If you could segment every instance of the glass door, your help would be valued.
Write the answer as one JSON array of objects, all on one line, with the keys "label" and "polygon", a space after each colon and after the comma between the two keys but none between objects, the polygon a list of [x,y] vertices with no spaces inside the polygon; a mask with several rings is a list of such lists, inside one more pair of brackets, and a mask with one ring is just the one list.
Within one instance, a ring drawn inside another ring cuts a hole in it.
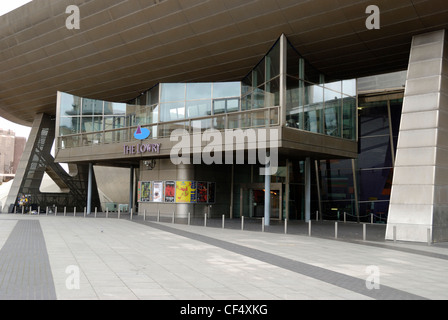
[{"label": "glass door", "polygon": [[[252,200],[252,204],[251,209],[252,211],[250,216],[256,218],[263,218],[265,214],[265,189],[252,189],[251,191]],[[281,190],[271,190],[271,201],[270,199],[271,207],[271,216],[270,214],[271,219],[280,219],[281,205],[280,207],[281,201]]]}]

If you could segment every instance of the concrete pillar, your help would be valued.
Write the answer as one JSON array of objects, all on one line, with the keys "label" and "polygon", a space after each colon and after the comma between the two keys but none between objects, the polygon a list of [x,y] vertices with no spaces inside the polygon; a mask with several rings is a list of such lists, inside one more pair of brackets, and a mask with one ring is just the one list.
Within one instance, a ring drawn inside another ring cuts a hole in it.
[{"label": "concrete pillar", "polygon": [[[190,181],[194,180],[194,165],[190,165],[180,164],[176,166],[177,172],[177,180],[180,181]],[[176,212],[175,217],[178,218],[188,218],[188,214],[189,212],[193,213],[194,211],[194,206],[193,204],[189,204],[177,203],[176,206]],[[208,213],[208,209],[206,212]]]},{"label": "concrete pillar", "polygon": [[91,163],[89,163],[88,172],[88,177],[87,204],[86,211],[87,209],[87,214],[91,214],[92,201],[92,197],[93,171],[93,164]]},{"label": "concrete pillar", "polygon": [[[270,223],[271,205],[271,175],[266,173],[265,178],[265,206],[264,221],[264,225],[269,227]],[[266,171],[269,172],[270,170],[270,163],[266,164]],[[270,157],[269,152],[267,152],[267,157]]]},{"label": "concrete pillar", "polygon": [[448,85],[448,56],[447,31],[442,30],[421,35],[415,36],[412,43],[407,79],[396,159],[387,228],[386,239],[392,240],[396,229],[396,240],[423,242],[428,242],[428,228],[431,232],[433,241],[448,241]]},{"label": "concrete pillar", "polygon": [[310,158],[306,158],[305,163],[305,222],[309,222],[311,218],[311,162]]},{"label": "concrete pillar", "polygon": [[129,211],[130,213],[133,208],[134,200],[134,167],[135,166],[131,165],[130,170],[130,176],[129,193]]}]

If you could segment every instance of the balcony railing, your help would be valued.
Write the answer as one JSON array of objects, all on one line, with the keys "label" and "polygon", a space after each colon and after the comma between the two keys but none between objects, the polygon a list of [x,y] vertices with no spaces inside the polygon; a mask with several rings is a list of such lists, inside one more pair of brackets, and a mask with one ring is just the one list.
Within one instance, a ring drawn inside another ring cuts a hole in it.
[{"label": "balcony railing", "polygon": [[[169,138],[174,130],[181,129],[185,130],[190,134],[200,131],[211,129],[222,131],[229,129],[241,129],[271,127],[280,125],[280,106],[267,108],[236,112],[190,119],[159,123],[140,126],[149,129],[151,133],[150,139]],[[125,128],[106,130],[95,132],[88,132],[80,134],[67,135],[58,137],[57,149],[64,149],[100,145],[112,144],[130,142],[134,140],[134,133],[137,129],[137,126]]]}]

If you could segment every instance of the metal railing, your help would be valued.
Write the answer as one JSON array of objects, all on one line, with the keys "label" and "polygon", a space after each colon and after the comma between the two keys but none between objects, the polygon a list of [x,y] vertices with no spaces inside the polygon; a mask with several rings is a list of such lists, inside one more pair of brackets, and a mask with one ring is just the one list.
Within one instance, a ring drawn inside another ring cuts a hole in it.
[{"label": "metal railing", "polygon": [[[191,134],[198,131],[204,131],[210,129],[221,131],[229,129],[241,129],[271,127],[280,125],[280,106],[266,108],[209,116],[188,119],[179,121],[161,122],[153,124],[142,125],[141,127],[151,130],[151,139],[167,138],[171,136],[172,132],[179,129],[184,130]],[[88,146],[130,142],[134,140],[133,135],[139,126],[132,126],[130,127],[106,130],[61,136],[57,138],[57,145],[58,149],[64,149]]]}]

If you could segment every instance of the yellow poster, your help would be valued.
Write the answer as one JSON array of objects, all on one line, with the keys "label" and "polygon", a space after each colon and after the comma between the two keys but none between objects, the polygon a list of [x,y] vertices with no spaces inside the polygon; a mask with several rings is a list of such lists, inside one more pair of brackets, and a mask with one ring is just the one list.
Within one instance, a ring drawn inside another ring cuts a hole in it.
[{"label": "yellow poster", "polygon": [[195,184],[191,181],[177,181],[176,184],[176,202],[179,203],[190,203],[195,202],[196,189]]}]

